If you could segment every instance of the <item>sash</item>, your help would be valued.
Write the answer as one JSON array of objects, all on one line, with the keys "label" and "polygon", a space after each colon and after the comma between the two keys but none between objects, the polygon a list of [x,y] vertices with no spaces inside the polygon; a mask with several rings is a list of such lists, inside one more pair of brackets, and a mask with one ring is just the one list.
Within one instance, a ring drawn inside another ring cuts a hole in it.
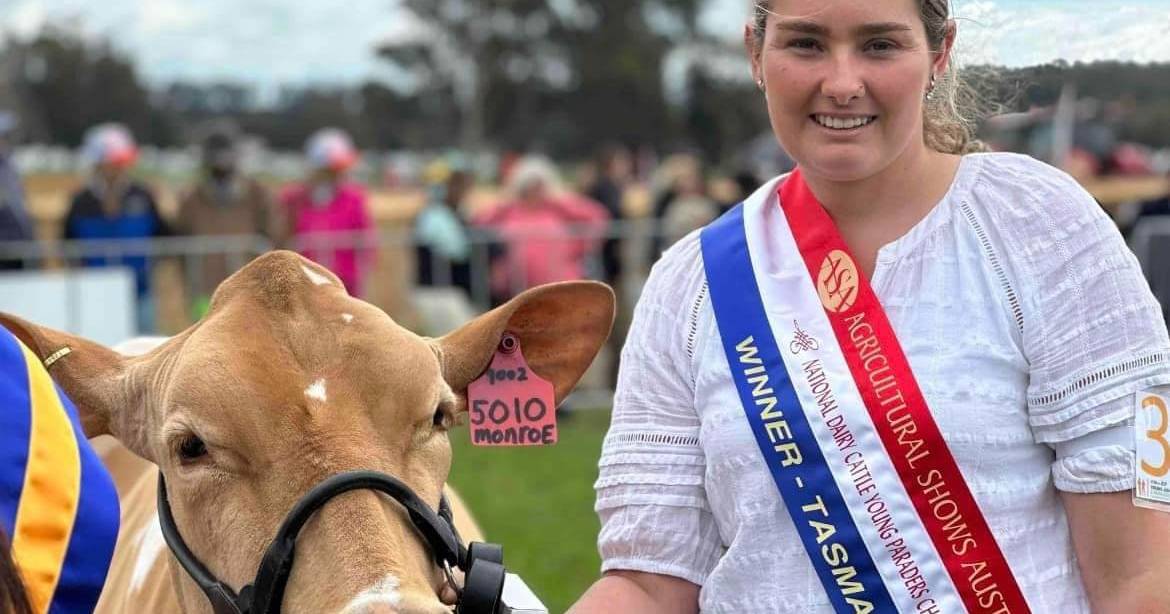
[{"label": "sash", "polygon": [[10,539],[14,560],[21,571],[34,613],[91,612],[95,607],[111,562],[119,525],[119,505],[113,482],[86,440],[75,407],[55,385],[37,357],[5,329],[0,326],[0,528]]},{"label": "sash", "polygon": [[[922,612],[1021,613],[1029,610],[926,406],[882,308],[853,263],[833,223],[805,186],[798,171],[786,181],[780,193],[783,209],[775,204],[776,184],[772,183],[702,231],[701,243],[714,312],[734,381],[759,445],[815,569],[837,612]],[[860,578],[875,579],[890,602],[873,599],[871,610],[845,599],[840,561],[825,555],[824,546],[837,538]],[[808,510],[809,479],[793,470],[798,467],[821,478],[814,485],[827,510],[836,504],[842,512],[829,537]],[[800,452],[801,462],[783,465],[782,443]],[[767,411],[767,388],[776,390],[779,411]],[[768,379],[763,384],[753,366],[765,366]]]}]

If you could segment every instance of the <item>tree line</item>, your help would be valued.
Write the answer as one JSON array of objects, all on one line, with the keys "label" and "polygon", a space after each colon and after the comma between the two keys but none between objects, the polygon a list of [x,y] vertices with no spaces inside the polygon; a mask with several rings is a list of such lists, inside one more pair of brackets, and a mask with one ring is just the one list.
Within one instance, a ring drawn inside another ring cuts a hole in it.
[{"label": "tree line", "polygon": [[[370,51],[398,68],[410,85],[372,81],[341,88],[288,87],[273,101],[260,104],[253,89],[246,83],[193,83],[145,84],[132,58],[105,42],[80,35],[73,29],[49,26],[30,39],[9,41],[0,58],[0,106],[18,109],[27,140],[77,146],[88,126],[104,121],[123,121],[142,141],[166,147],[188,144],[204,121],[227,116],[274,148],[298,148],[314,129],[329,124],[348,130],[362,148],[431,150],[455,147],[543,150],[555,156],[584,156],[606,142],[700,151],[712,162],[725,161],[743,145],[768,130],[766,112],[739,49],[701,34],[695,24],[701,0],[577,0],[578,11],[566,15],[553,0],[402,0],[421,25],[417,37],[385,44]],[[1055,103],[1065,83],[1075,83],[1079,96],[1099,99],[1125,111],[1112,119],[1120,137],[1156,147],[1170,147],[1170,63],[1145,65],[1103,62],[1086,64],[1059,63],[1020,69],[970,70],[975,87],[1010,111]],[[670,53],[689,49],[692,59],[673,84],[662,75]]]}]

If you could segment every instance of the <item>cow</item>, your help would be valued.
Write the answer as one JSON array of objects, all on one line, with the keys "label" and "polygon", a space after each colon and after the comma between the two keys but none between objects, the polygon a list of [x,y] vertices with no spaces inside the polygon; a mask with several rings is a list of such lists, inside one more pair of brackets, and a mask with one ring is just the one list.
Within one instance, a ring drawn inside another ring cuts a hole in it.
[{"label": "cow", "polygon": [[[122,528],[97,612],[211,613],[209,599],[162,541],[156,498],[160,472],[177,532],[210,573],[237,592],[256,577],[258,565],[290,509],[319,483],[344,472],[367,470],[395,477],[433,509],[438,507],[452,463],[448,430],[466,422],[468,385],[485,371],[506,333],[516,338],[532,370],[552,382],[557,404],[571,391],[608,336],[614,317],[614,294],[608,286],[595,282],[566,282],[534,288],[440,338],[422,338],[400,326],[378,308],[348,295],[337,276],[295,253],[275,250],[257,258],[219,285],[204,319],[138,357],[0,313],[0,321],[43,359],[54,357],[49,373],[77,405],[84,431],[95,442],[113,474],[122,502]],[[296,555],[279,605],[289,614],[324,612],[422,614],[450,612],[456,592],[399,502],[372,490],[354,490],[332,498],[313,514],[296,539]],[[449,490],[464,537],[478,532]]]}]

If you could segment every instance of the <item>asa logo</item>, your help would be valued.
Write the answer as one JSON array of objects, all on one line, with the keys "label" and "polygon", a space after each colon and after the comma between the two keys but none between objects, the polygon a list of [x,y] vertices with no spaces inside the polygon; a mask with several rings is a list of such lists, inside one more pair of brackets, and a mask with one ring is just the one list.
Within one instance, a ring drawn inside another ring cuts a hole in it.
[{"label": "asa logo", "polygon": [[822,263],[817,279],[817,287],[820,299],[827,310],[834,313],[839,313],[849,310],[855,303],[858,295],[860,279],[856,265],[850,255],[841,250],[833,250],[826,257]]}]

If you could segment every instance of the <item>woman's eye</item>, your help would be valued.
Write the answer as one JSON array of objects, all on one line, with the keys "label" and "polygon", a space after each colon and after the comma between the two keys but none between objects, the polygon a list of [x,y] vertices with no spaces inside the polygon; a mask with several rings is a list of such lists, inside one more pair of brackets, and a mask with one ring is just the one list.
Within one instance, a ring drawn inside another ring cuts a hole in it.
[{"label": "woman's eye", "polygon": [[820,49],[820,43],[815,39],[805,38],[803,39],[793,39],[788,44],[789,47],[800,51],[814,51]]},{"label": "woman's eye", "polygon": [[198,436],[190,435],[183,439],[179,447],[179,455],[181,461],[186,462],[197,460],[207,454],[207,449],[205,444]]},{"label": "woman's eye", "polygon": [[881,53],[893,51],[897,49],[897,45],[893,41],[887,40],[875,40],[867,43],[866,50]]}]

